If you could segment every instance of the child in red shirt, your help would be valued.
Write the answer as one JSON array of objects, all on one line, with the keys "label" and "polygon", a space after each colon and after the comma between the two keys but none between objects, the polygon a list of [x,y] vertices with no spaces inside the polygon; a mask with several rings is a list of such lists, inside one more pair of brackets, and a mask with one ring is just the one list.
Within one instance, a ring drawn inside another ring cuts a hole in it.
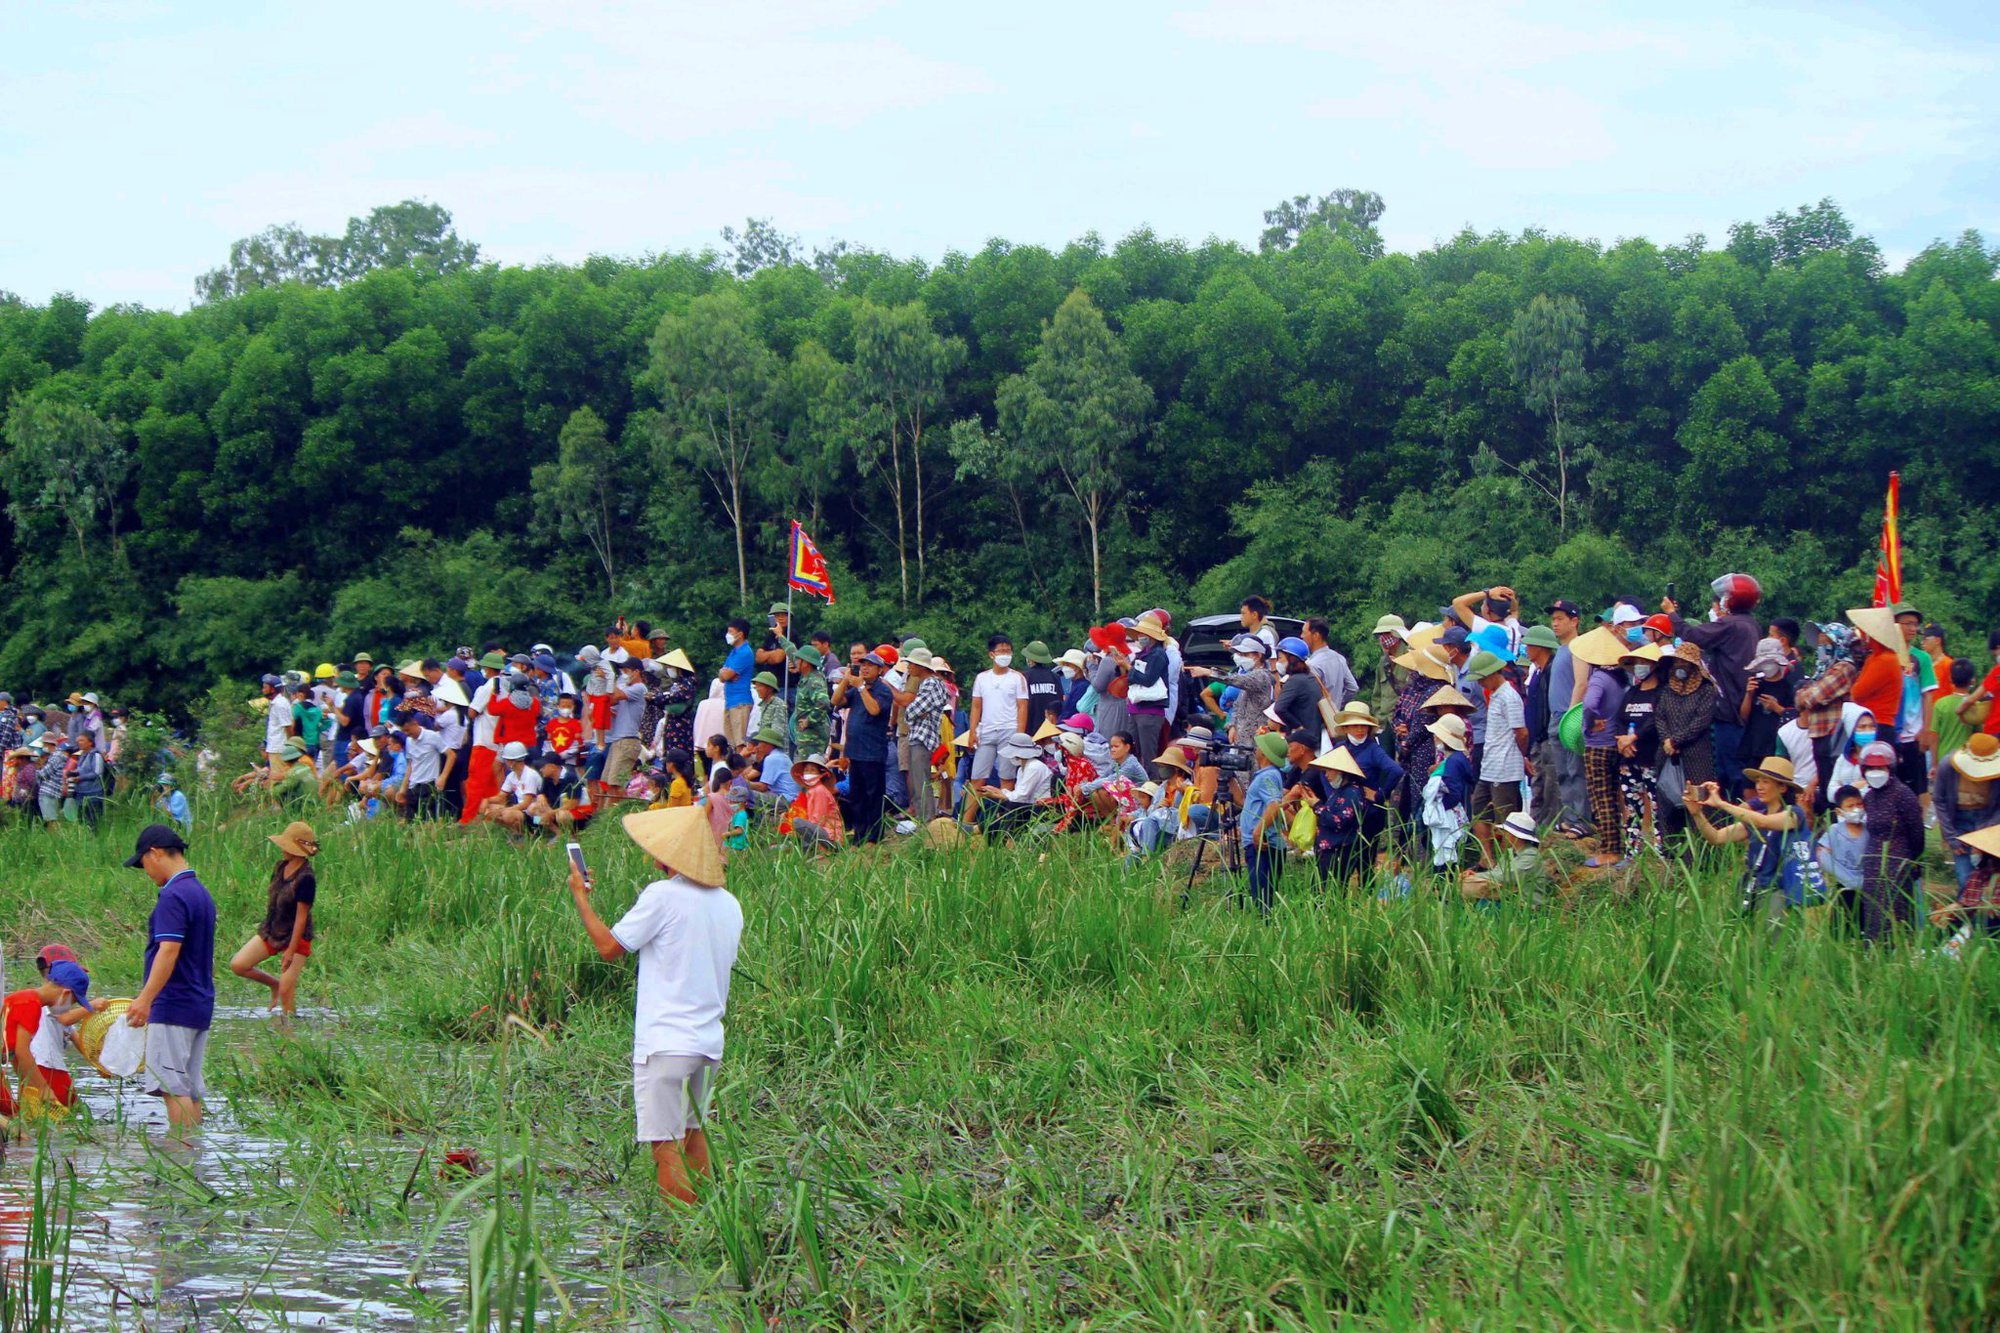
[{"label": "child in red shirt", "polygon": [[45,979],[37,985],[8,994],[4,1002],[4,1041],[19,1081],[20,1096],[1,1109],[11,1114],[17,1105],[24,1110],[42,1099],[66,1110],[74,1104],[75,1096],[63,1051],[64,1027],[81,1021],[92,1012],[88,1005],[89,976],[78,963],[63,958],[48,964]]}]

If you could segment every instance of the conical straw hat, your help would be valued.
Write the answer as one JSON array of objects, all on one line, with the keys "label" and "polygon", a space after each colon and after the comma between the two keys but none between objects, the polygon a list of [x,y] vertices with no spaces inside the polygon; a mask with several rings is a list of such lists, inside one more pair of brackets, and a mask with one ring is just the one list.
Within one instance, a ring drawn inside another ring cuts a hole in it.
[{"label": "conical straw hat", "polygon": [[647,854],[684,878],[709,887],[721,887],[725,880],[723,859],[706,811],[696,805],[677,808],[627,814],[620,820],[625,832]]},{"label": "conical straw hat", "polygon": [[1884,607],[1852,608],[1845,613],[1848,619],[1871,640],[1894,651],[1900,662],[1907,666],[1910,661],[1908,647],[1891,608]]}]

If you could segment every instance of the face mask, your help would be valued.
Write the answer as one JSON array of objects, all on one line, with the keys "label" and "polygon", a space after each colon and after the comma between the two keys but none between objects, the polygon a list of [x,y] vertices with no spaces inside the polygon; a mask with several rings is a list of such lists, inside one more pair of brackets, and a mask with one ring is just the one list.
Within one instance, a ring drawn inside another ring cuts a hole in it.
[{"label": "face mask", "polygon": [[809,787],[818,785],[821,780],[820,774],[814,772],[809,772],[801,776],[800,780],[803,785]]},{"label": "face mask", "polygon": [[1673,673],[1673,679],[1678,682],[1684,682],[1690,678],[1693,672],[1688,668],[1683,667],[1681,668],[1676,668]]},{"label": "face mask", "polygon": [[1865,811],[1860,809],[1842,810],[1838,814],[1841,822],[1850,825],[1858,825],[1864,822],[1865,816]]},{"label": "face mask", "polygon": [[1348,740],[1355,745],[1365,745],[1370,738],[1371,732],[1365,728],[1349,729],[1345,734]]},{"label": "face mask", "polygon": [[726,645],[733,646],[736,642],[736,636],[734,631],[726,631],[723,637]]},{"label": "face mask", "polygon": [[1251,670],[1256,659],[1247,654],[1233,654],[1233,661],[1238,670]]},{"label": "face mask", "polygon": [[1717,606],[1711,608],[1707,618],[1711,623],[1718,622],[1722,617],[1721,607]]},{"label": "face mask", "polygon": [[1076,678],[1075,673],[1070,667],[1063,666],[1058,668],[1059,673],[1063,679],[1072,681]]},{"label": "face mask", "polygon": [[1866,746],[1874,741],[1876,734],[1875,730],[1871,729],[1864,730],[1857,728],[1853,735],[1853,743],[1857,748]]},{"label": "face mask", "polygon": [[1013,659],[1012,653],[996,653],[992,659],[996,669],[1005,669],[1010,667]]},{"label": "face mask", "polygon": [[1626,628],[1625,635],[1626,642],[1636,647],[1644,642],[1644,627],[1634,626]]},{"label": "face mask", "polygon": [[1636,663],[1632,669],[1633,680],[1642,682],[1650,678],[1653,672],[1653,663]]},{"label": "face mask", "polygon": [[1885,786],[1891,775],[1887,769],[1876,768],[1868,770],[1863,777],[1869,788],[1879,789]]},{"label": "face mask", "polygon": [[1329,772],[1326,776],[1326,786],[1336,789],[1345,786],[1347,779],[1347,775],[1336,772]]},{"label": "face mask", "polygon": [[566,719],[574,717],[574,710],[568,707],[561,707],[558,711],[558,717]]},{"label": "face mask", "polygon": [[1148,645],[1149,640],[1139,639],[1132,639],[1127,641],[1128,654],[1136,656],[1143,652]]}]

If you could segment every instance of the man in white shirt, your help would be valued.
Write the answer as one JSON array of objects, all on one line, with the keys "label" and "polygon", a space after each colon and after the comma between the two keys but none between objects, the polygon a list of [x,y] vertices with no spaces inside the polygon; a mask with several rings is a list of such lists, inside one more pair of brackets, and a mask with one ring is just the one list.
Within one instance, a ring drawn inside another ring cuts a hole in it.
[{"label": "man in white shirt", "polygon": [[269,779],[273,784],[287,772],[290,765],[283,757],[284,748],[293,735],[293,711],[285,692],[282,677],[266,673],[261,679],[261,690],[264,698],[268,701],[264,749],[269,769]]},{"label": "man in white shirt", "polygon": [[1471,658],[1467,668],[1476,688],[1483,691],[1486,705],[1486,732],[1471,802],[1474,832],[1491,866],[1494,853],[1492,826],[1524,808],[1520,786],[1529,773],[1526,758],[1529,737],[1524,698],[1503,673],[1505,664],[1491,652],[1480,651]]},{"label": "man in white shirt", "polygon": [[1030,697],[1025,675],[1012,669],[1012,642],[1004,633],[990,636],[988,650],[992,667],[975,678],[969,722],[975,745],[970,779],[976,783],[992,776],[1000,750],[1015,733],[1025,731]]},{"label": "man in white shirt", "polygon": [[1497,626],[1506,634],[1510,660],[1518,658],[1522,651],[1524,629],[1517,615],[1518,600],[1512,587],[1497,585],[1491,588],[1472,591],[1455,598],[1452,604],[1453,615],[1473,636],[1489,626]]},{"label": "man in white shirt", "polygon": [[696,806],[624,815],[621,825],[664,875],[643,887],[629,912],[608,928],[592,908],[590,879],[572,863],[568,881],[584,928],[602,958],[613,963],[627,952],[639,954],[632,1063],[637,1139],[651,1147],[660,1192],[683,1203],[696,1203],[694,1179],[709,1175],[710,1163],[704,1128],[710,1088],[724,1050],[724,1014],[743,927],[742,907],[724,885],[724,863],[705,811]]},{"label": "man in white shirt", "polygon": [[539,772],[528,764],[529,750],[522,742],[510,742],[499,751],[504,772],[497,794],[484,800],[481,814],[510,831],[519,831],[525,825],[525,807],[532,798],[541,791],[542,781]]}]

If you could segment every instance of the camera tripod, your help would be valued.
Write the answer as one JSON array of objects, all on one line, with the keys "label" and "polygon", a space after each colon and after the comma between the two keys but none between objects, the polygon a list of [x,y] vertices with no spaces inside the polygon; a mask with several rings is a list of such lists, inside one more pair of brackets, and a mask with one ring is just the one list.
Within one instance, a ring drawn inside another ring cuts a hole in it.
[{"label": "camera tripod", "polygon": [[[1240,810],[1228,783],[1219,781],[1215,797],[1210,807],[1215,833],[1220,845],[1219,854],[1230,873],[1241,873],[1243,868],[1239,835],[1240,825]],[[1197,845],[1180,898],[1181,909],[1185,910],[1190,903],[1193,884],[1199,873],[1209,838],[1205,833],[1196,839]]]}]

